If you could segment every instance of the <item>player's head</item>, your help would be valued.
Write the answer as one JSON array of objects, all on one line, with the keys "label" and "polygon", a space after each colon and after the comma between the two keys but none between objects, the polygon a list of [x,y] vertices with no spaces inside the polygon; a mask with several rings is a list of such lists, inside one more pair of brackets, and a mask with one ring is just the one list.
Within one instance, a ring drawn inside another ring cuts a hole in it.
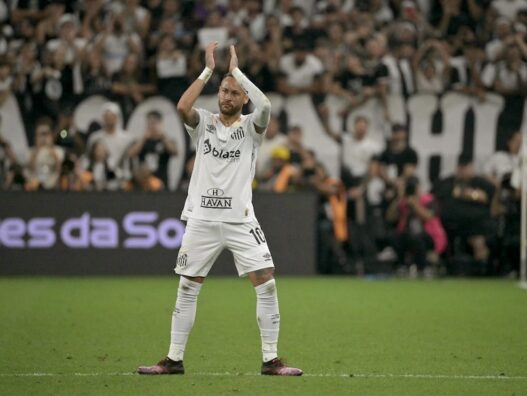
[{"label": "player's head", "polygon": [[243,105],[248,103],[249,99],[243,89],[232,75],[233,74],[228,73],[224,77],[219,88],[218,97],[218,103],[220,111],[223,115],[232,116],[241,113]]}]

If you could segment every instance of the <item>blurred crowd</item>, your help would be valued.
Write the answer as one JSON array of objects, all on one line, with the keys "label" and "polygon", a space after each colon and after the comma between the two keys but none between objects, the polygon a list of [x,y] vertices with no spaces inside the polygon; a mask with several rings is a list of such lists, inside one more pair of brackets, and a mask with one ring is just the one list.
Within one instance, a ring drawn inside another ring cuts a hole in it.
[{"label": "blurred crowd", "polygon": [[[167,188],[167,164],[172,156],[185,156],[186,162],[181,188],[187,186],[193,163],[191,147],[179,147],[169,136],[161,112],[149,111],[142,136],[135,139],[122,128],[135,108],[147,98],[158,94],[176,103],[184,90],[202,72],[204,44],[218,40],[217,71],[205,87],[204,94],[216,94],[222,74],[228,70],[228,44],[236,44],[241,69],[264,91],[287,96],[309,93],[324,124],[323,132],[341,145],[341,179],[331,178],[312,150],[303,144],[303,130],[281,117],[273,117],[259,155],[255,188],[279,193],[312,188],[320,193],[320,253],[326,266],[321,272],[364,272],[371,263],[408,263],[401,269],[423,274],[437,269],[445,255],[456,258],[455,269],[476,273],[508,273],[516,270],[515,246],[519,243],[518,191],[511,182],[521,143],[520,125],[527,86],[527,0],[204,0],[200,1],[172,0],[0,0],[0,107],[14,94],[21,112],[30,149],[26,157],[19,159],[0,128],[0,186],[8,190],[70,190],[79,191],[128,190],[157,191]],[[387,101],[388,93],[408,97],[415,93],[441,94],[450,89],[484,102],[488,93],[502,94],[506,104],[497,126],[507,134],[507,146],[486,163],[486,168],[476,174],[470,157],[461,155],[453,177],[437,181],[430,192],[422,190],[415,171],[419,164],[417,151],[408,146],[407,126],[393,123]],[[374,97],[382,104],[384,121],[392,125],[392,133],[383,146],[369,136],[369,118],[355,117],[352,129],[343,134],[330,128],[325,100],[328,94],[338,95],[346,104],[341,118]],[[102,121],[83,132],[75,129],[72,110],[86,97],[99,94],[111,99],[104,107]]]}]

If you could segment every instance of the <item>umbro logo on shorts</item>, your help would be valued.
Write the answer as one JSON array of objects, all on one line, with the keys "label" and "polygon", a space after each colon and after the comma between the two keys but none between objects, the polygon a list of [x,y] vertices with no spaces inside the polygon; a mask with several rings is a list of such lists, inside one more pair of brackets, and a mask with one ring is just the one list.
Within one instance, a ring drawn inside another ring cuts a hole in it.
[{"label": "umbro logo on shorts", "polygon": [[271,261],[272,259],[272,257],[270,253],[268,252],[263,255],[264,261]]}]

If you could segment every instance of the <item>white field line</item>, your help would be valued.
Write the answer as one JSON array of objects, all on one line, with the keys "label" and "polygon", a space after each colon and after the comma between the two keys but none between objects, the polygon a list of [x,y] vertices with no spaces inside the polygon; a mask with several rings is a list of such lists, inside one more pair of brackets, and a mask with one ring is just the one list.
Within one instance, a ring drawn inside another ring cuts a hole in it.
[{"label": "white field line", "polygon": [[[340,373],[304,373],[303,377],[347,378],[380,378],[403,379],[435,379],[458,380],[527,380],[527,376],[486,375],[458,375],[436,374],[416,374],[368,373],[352,373],[348,374]],[[132,372],[98,372],[60,373],[35,372],[31,373],[0,373],[0,378],[3,377],[99,377],[140,376]],[[191,376],[208,376],[212,377],[229,376],[260,376],[260,373],[209,372],[197,372],[188,374]]]}]

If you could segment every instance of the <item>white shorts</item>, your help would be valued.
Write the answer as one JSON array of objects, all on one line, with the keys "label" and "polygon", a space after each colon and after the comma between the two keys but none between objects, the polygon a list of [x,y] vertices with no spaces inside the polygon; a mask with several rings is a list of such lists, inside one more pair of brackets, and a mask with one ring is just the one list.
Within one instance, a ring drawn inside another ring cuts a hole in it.
[{"label": "white shorts", "polygon": [[239,276],[245,276],[250,272],[265,268],[274,267],[272,258],[262,230],[256,220],[245,223],[231,223],[193,219],[189,219],[179,252],[175,269],[176,274],[194,277],[206,277],[221,252],[227,247],[233,254],[235,263]]}]

